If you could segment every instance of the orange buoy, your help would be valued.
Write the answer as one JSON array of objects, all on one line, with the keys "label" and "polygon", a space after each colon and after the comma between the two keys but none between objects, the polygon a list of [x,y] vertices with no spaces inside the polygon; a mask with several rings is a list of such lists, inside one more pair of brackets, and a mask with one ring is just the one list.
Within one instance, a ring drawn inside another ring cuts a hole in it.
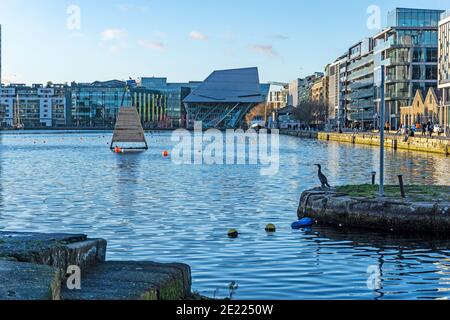
[{"label": "orange buoy", "polygon": [[164,158],[169,157],[169,153],[166,149],[165,151],[163,151],[162,155],[164,156],[162,157],[166,157]]},{"label": "orange buoy", "polygon": [[115,153],[121,153],[121,149],[117,146],[115,148]]}]

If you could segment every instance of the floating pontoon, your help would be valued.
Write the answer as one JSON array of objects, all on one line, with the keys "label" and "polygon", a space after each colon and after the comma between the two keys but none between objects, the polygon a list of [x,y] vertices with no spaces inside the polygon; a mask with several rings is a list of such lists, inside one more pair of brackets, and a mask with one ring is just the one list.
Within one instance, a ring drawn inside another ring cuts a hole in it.
[{"label": "floating pontoon", "polygon": [[111,146],[111,150],[115,150],[118,146],[122,152],[137,151],[141,151],[148,150],[148,145],[146,140],[145,135],[141,122],[141,120],[136,108],[132,107],[122,107],[119,112],[112,140]]},{"label": "floating pontoon", "polygon": [[136,152],[148,150],[148,146],[143,128],[141,123],[141,119],[136,107],[125,107],[124,104],[125,96],[130,91],[127,83],[122,98],[121,105],[116,122],[115,128],[110,148],[116,152],[120,151],[121,153],[130,152]]}]

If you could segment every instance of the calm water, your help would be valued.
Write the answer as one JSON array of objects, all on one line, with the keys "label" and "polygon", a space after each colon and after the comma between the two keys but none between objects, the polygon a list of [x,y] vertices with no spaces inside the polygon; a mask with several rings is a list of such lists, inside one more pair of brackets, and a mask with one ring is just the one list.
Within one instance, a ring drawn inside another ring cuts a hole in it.
[{"label": "calm water", "polygon": [[[450,241],[401,238],[363,231],[348,232],[331,228],[315,227],[312,232],[292,231],[289,225],[295,220],[299,197],[302,191],[317,185],[314,163],[322,163],[332,185],[370,182],[370,171],[377,170],[378,149],[374,148],[281,137],[281,165],[279,175],[262,178],[258,166],[177,166],[161,156],[161,152],[172,147],[169,133],[155,133],[147,135],[151,148],[148,152],[134,155],[115,155],[108,149],[111,133],[43,134],[3,134],[0,149],[0,230],[83,233],[108,239],[108,260],[152,260],[160,262],[183,262],[191,265],[193,274],[193,289],[208,296],[227,297],[229,283],[235,281],[239,286],[233,298],[243,299],[430,299],[450,297]],[[450,159],[437,155],[387,151],[388,181],[394,184],[397,173],[403,173],[407,183],[450,184]],[[381,289],[369,289],[367,285],[369,265],[381,268]],[[225,232],[234,226],[243,234],[237,239],[228,239]],[[268,222],[278,226],[277,234],[267,235],[263,229]]]}]

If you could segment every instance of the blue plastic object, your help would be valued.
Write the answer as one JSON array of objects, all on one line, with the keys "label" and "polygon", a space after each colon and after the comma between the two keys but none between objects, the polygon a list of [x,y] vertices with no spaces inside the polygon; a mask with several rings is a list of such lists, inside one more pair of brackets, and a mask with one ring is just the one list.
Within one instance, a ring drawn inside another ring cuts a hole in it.
[{"label": "blue plastic object", "polygon": [[304,218],[298,221],[293,223],[292,225],[292,229],[300,229],[310,227],[314,224],[314,220],[310,218]]}]

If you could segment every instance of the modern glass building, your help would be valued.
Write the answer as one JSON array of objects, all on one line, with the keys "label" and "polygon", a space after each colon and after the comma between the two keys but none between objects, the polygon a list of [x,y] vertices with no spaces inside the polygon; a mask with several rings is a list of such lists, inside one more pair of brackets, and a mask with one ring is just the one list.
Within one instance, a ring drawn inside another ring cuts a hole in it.
[{"label": "modern glass building", "polygon": [[168,83],[167,78],[155,77],[141,77],[138,83],[139,86],[147,89],[159,91],[167,97],[167,110],[166,121],[170,128],[185,127],[186,112],[183,103],[183,99],[189,95],[193,89],[197,88],[202,83],[193,81],[186,83]]},{"label": "modern glass building", "polygon": [[439,60],[438,69],[438,86],[442,93],[442,99],[439,114],[440,123],[444,126],[446,133],[450,133],[450,11],[442,14],[439,24],[439,39],[438,62]]},{"label": "modern glass building", "polygon": [[374,120],[374,67],[373,38],[366,38],[353,46],[349,49],[347,63],[346,88],[347,86],[346,102],[347,118],[352,124],[362,128],[370,128]]},{"label": "modern glass building", "polygon": [[243,69],[238,69],[215,71],[196,89],[195,89],[184,99],[184,103],[187,113],[187,128],[193,128],[195,122],[203,122],[203,128],[235,129],[241,127],[245,116],[256,105],[264,102],[259,81],[258,68],[245,68]]},{"label": "modern glass building", "polygon": [[82,83],[72,83],[70,88],[71,96],[71,113],[72,117],[71,121],[73,126],[78,127],[88,127],[113,128],[115,123],[116,118],[123,101],[123,106],[131,106],[131,97],[129,93],[126,93],[126,82],[115,80],[102,82],[98,81],[90,84]]},{"label": "modern glass building", "polygon": [[166,92],[136,86],[133,82],[129,82],[127,87],[127,82],[115,80],[103,82],[95,82],[91,84],[79,84],[73,83],[70,88],[72,119],[72,126],[78,127],[103,128],[114,128],[118,113],[121,107],[136,107],[141,117],[143,128],[166,128],[170,127],[168,105],[169,98]]},{"label": "modern glass building", "polygon": [[131,88],[131,97],[132,105],[137,108],[138,112],[140,115],[144,129],[151,129],[156,128],[161,129],[170,127],[167,105],[168,105],[168,96],[160,91],[147,89],[140,87]]},{"label": "modern glass building", "polygon": [[[410,105],[417,90],[421,90],[423,95],[427,94],[429,88],[437,88],[438,36],[438,23],[443,10],[414,9],[398,8],[388,14],[388,27],[373,37],[374,41],[375,69],[382,65],[386,65],[386,93],[385,97],[386,107],[386,117],[391,129],[398,129],[400,122],[400,108]],[[379,115],[379,103],[377,103],[377,115]],[[376,102],[380,98],[376,96]]]}]

